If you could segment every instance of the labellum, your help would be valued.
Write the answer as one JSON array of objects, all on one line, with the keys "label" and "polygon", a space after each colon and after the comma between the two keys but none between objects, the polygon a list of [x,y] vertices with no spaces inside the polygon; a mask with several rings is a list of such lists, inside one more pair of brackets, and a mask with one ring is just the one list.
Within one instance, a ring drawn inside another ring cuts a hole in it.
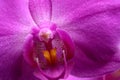
[{"label": "labellum", "polygon": [[42,23],[41,26],[33,28],[31,34],[27,37],[24,48],[24,55],[25,59],[29,64],[35,68],[35,70],[34,75],[39,78],[41,79],[40,75],[44,76],[45,79],[54,79],[63,78],[67,77],[67,76],[71,69],[73,64],[72,60],[74,55],[74,45],[71,39],[67,33],[65,31],[58,28],[57,27],[55,24],[51,23]]}]

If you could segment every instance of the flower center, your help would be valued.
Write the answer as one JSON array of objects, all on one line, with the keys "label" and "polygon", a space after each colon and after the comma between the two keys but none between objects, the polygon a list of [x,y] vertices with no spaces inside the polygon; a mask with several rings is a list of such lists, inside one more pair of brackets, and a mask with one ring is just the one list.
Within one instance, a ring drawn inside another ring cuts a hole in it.
[{"label": "flower center", "polygon": [[[64,63],[63,56],[63,50],[66,50],[66,47],[63,42],[60,38],[59,34],[57,32],[53,33],[52,32],[50,29],[44,28],[40,30],[38,34],[38,38],[37,36],[35,41],[33,41],[34,47],[34,51],[32,52],[35,52],[34,58],[37,58],[38,59],[37,64],[39,64],[41,68],[45,68],[47,66],[55,66],[59,64],[60,62],[63,63]],[[64,53],[65,55],[65,52]]]},{"label": "flower center", "polygon": [[39,29],[39,27],[37,28],[33,28],[32,30],[32,34],[29,35],[27,39],[25,45],[24,56],[26,61],[31,65],[37,68],[38,71],[37,76],[39,73],[41,74],[47,78],[49,79],[53,79],[53,78],[55,79],[63,77],[67,74],[67,67],[71,61],[72,58],[74,53],[74,49],[73,44],[69,36],[65,31],[61,30],[58,29],[55,24],[49,25],[51,24],[47,25],[43,24],[45,25],[41,25]]}]

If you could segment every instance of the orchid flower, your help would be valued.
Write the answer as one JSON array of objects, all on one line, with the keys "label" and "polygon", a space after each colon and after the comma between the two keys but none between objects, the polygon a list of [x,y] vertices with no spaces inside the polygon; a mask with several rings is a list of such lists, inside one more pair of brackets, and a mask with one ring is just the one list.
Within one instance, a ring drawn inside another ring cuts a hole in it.
[{"label": "orchid flower", "polygon": [[120,0],[0,0],[0,80],[52,80],[65,79],[68,77],[69,80],[73,80],[71,77],[71,79],[67,76],[70,75],[76,77],[94,77],[98,76],[103,75],[116,70],[120,68],[120,10]]}]

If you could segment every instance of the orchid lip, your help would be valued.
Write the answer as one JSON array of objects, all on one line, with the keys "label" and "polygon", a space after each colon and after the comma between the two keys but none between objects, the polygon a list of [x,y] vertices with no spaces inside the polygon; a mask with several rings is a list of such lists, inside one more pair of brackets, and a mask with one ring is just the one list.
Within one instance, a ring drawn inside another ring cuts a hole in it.
[{"label": "orchid lip", "polygon": [[[38,58],[35,59],[39,68],[40,73],[41,73],[46,77],[51,80],[52,79],[56,79],[66,73],[65,72],[65,71],[67,67],[67,63],[65,53],[63,53],[64,61],[64,66],[62,67],[64,67],[63,71],[59,72],[60,74],[54,77],[52,77],[48,75],[47,76],[45,72],[44,74],[44,72],[41,68],[41,66]],[[53,62],[52,65],[54,65]],[[51,63],[50,62],[50,64],[51,64]]]},{"label": "orchid lip", "polygon": [[[66,73],[68,63],[69,59],[73,58],[69,56],[71,55],[68,55],[69,52],[66,43],[68,44],[68,43],[63,41],[60,35],[61,34],[57,32],[57,28],[55,24],[50,26],[49,28],[48,24],[43,24],[45,25],[41,25],[39,28],[33,29],[32,28],[31,40],[30,38],[27,42],[26,40],[27,45],[24,46],[28,46],[27,47],[24,52],[26,53],[24,54],[25,58],[27,57],[27,59],[26,60],[30,62],[27,62],[31,64],[35,64],[35,66],[37,70],[37,73],[39,70],[39,74],[40,73],[45,76],[45,77],[51,79],[49,78],[54,79],[52,78],[57,79],[59,77],[64,77],[64,76]],[[67,58],[67,56],[70,57],[70,58]],[[27,49],[28,48],[30,49]],[[26,55],[27,53],[27,56]]]}]

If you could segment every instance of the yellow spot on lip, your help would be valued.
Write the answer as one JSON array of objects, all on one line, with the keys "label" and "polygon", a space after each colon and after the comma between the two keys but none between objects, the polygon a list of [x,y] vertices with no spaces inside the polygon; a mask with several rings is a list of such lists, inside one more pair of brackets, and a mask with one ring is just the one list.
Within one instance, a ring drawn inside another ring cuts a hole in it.
[{"label": "yellow spot on lip", "polygon": [[50,54],[48,50],[44,50],[46,51],[43,51],[43,54],[46,60],[50,63],[52,63],[51,60]]},{"label": "yellow spot on lip", "polygon": [[51,49],[50,51],[46,50],[43,51],[44,58],[46,59],[48,63],[53,64],[56,62],[56,48]]},{"label": "yellow spot on lip", "polygon": [[55,62],[56,60],[56,48],[55,48],[51,50],[50,49],[50,53],[52,61]]}]

